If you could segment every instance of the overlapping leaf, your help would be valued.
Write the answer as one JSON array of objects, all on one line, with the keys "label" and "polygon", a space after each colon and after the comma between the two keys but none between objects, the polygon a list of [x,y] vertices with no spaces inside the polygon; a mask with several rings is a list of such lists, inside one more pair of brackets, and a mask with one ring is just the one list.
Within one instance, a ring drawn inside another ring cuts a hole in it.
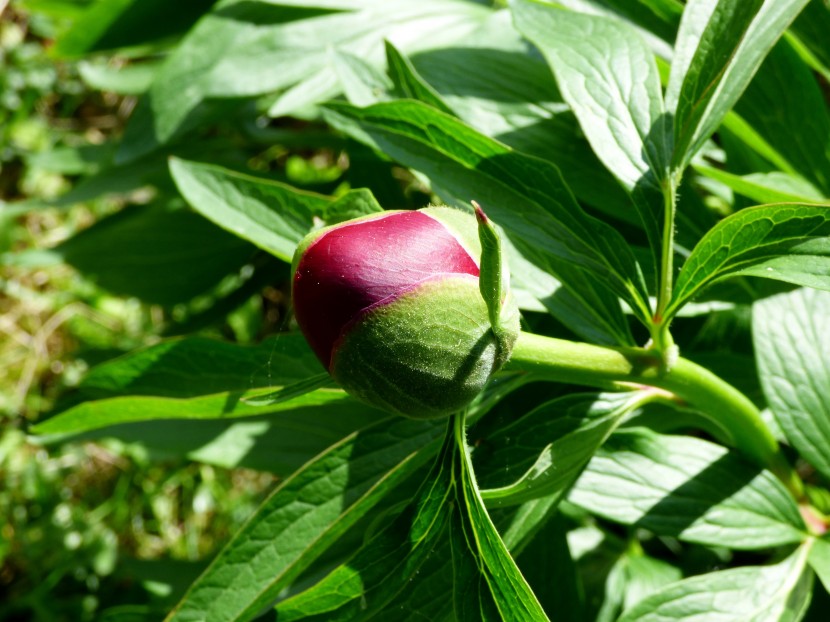
[{"label": "overlapping leaf", "polygon": [[[345,438],[289,478],[269,497],[206,570],[168,617],[169,622],[251,620],[354,524],[434,454],[442,426],[432,423],[397,419],[385,420]],[[438,485],[445,484],[444,480],[436,478],[431,481]],[[440,502],[440,497],[429,499],[434,503]]]},{"label": "overlapping leaf", "polygon": [[[146,45],[160,42],[186,32],[217,0],[194,0],[172,7],[164,0],[113,0],[106,2],[92,3],[73,23],[71,28],[60,36],[53,52],[60,56],[76,57],[98,51]],[[164,19],[159,19],[160,12],[164,12]]]},{"label": "overlapping leaf", "polygon": [[801,289],[788,293],[770,297],[757,302],[753,307],[753,332],[760,379],[769,405],[791,445],[808,461],[826,476],[830,476],[830,396],[827,389],[830,385],[830,292]]},{"label": "overlapping leaf", "polygon": [[555,163],[580,201],[584,201],[600,212],[627,223],[639,224],[638,216],[625,191],[596,157],[568,106],[563,101],[549,68],[543,58],[533,51],[512,25],[510,11],[496,11],[481,27],[449,48],[424,51],[411,56],[412,63],[419,74],[441,97],[459,118],[482,133],[498,140],[521,152],[537,156]]},{"label": "overlapping leaf", "polygon": [[773,474],[751,465],[736,453],[708,442],[688,437],[658,435],[644,430],[619,431],[612,436],[589,464],[569,496],[569,500],[599,515],[625,524],[641,526],[661,535],[671,535],[687,541],[740,549],[762,548],[798,542],[806,537],[804,523],[790,494]]},{"label": "overlapping leaf", "polygon": [[738,100],[771,48],[806,4],[808,0],[748,0],[740,2],[708,0],[695,0],[688,3],[684,11],[677,39],[666,96],[666,110],[674,115],[674,151],[671,164],[675,170],[682,170],[719,125],[726,114]]},{"label": "overlapping leaf", "polygon": [[483,448],[484,457],[477,464],[490,488],[482,491],[482,496],[488,504],[495,506],[505,504],[519,503],[541,497],[562,498],[596,451],[614,429],[622,417],[648,398],[647,394],[634,392],[629,394],[573,394],[545,403],[498,432],[497,436]]},{"label": "overlapping leaf", "polygon": [[820,202],[826,199],[812,184],[795,175],[781,172],[755,173],[740,176],[715,168],[702,165],[694,166],[697,171],[714,180],[721,182],[735,192],[747,197],[760,204],[784,202]]},{"label": "overlapping leaf", "polygon": [[[319,383],[306,386],[301,392],[296,390],[297,385],[320,374],[321,368],[300,336],[284,336],[255,347],[244,347],[201,338],[167,341],[101,365],[89,373],[62,412],[38,424],[32,429],[39,434],[77,434],[120,424],[151,421],[180,420],[224,420],[281,412],[279,425],[287,429],[302,430],[313,438],[328,444],[383,415],[379,411],[359,403],[336,388],[317,388]],[[293,391],[281,399],[258,404],[244,402],[244,396],[272,393],[275,387],[295,387]],[[313,420],[316,416],[331,421],[328,431]],[[186,430],[180,428],[179,434],[186,437]]]},{"label": "overlapping leaf", "polygon": [[323,2],[303,3],[230,0],[222,3],[200,21],[168,58],[130,121],[119,154],[120,162],[130,161],[162,146],[205,120],[205,102],[211,98],[251,97],[287,89],[272,110],[274,116],[289,113],[292,109],[325,100],[338,94],[338,82],[322,41],[379,65],[383,57],[382,41],[384,37],[401,44],[411,51],[444,45],[472,30],[491,12],[478,4],[459,0],[425,0],[415,3],[404,0],[362,1],[356,4]]},{"label": "overlapping leaf", "polygon": [[197,211],[220,226],[253,243],[289,263],[297,244],[312,227],[314,218],[323,214],[331,199],[321,195],[296,189],[281,183],[234,172],[214,165],[172,158],[170,165],[172,174],[181,193]]},{"label": "overlapping leaf", "polygon": [[677,279],[672,300],[666,314],[672,315],[698,292],[715,281],[731,276],[740,275],[764,277],[816,288],[830,289],[830,206],[803,204],[780,204],[760,206],[742,210],[725,219],[709,231],[693,250],[684,265]]},{"label": "overlapping leaf", "polygon": [[563,283],[568,284],[567,274],[577,266],[610,287],[630,305],[645,323],[650,314],[641,274],[632,253],[619,233],[607,225],[587,215],[576,202],[556,167],[546,162],[513,151],[501,144],[480,134],[457,120],[418,102],[400,101],[359,109],[343,104],[328,104],[326,117],[335,125],[359,139],[379,148],[399,161],[428,175],[433,182],[456,197],[479,200],[487,213],[502,227],[525,255],[558,276]]},{"label": "overlapping leaf", "polygon": [[771,147],[785,160],[788,167],[782,170],[793,171],[808,181],[825,194],[830,192],[830,118],[821,89],[813,73],[789,40],[783,39],[771,50],[734,110],[761,135]]},{"label": "overlapping leaf", "polygon": [[464,438],[463,419],[458,415],[450,423],[442,450],[419,492],[400,514],[378,532],[350,559],[312,588],[280,603],[276,609],[277,621],[325,619],[354,621],[369,619],[381,610],[405,588],[449,531],[453,562],[453,603],[456,617],[461,620],[547,620],[546,616],[512,560],[483,506],[474,481]]},{"label": "overlapping leaf", "polygon": [[636,192],[636,203],[655,256],[659,257],[664,214],[661,186],[668,177],[668,166],[671,150],[670,124],[665,116],[660,81],[653,54],[635,31],[620,20],[570,11],[539,0],[513,0],[511,6],[518,29],[541,49],[556,77],[560,92],[578,118],[583,131],[598,157],[630,193]]}]

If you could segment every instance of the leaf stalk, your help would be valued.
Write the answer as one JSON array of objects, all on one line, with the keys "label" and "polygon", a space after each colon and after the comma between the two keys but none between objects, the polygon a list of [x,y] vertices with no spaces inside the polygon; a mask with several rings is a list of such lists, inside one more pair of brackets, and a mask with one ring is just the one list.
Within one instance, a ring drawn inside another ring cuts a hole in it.
[{"label": "leaf stalk", "polygon": [[621,388],[630,383],[650,386],[669,391],[704,415],[713,419],[729,434],[731,444],[758,465],[771,471],[781,480],[797,500],[804,499],[803,484],[797,474],[784,457],[777,441],[764,422],[757,407],[742,393],[710,371],[679,356],[669,372],[657,351],[630,347],[608,347],[574,342],[521,332],[506,369],[526,371],[536,379],[579,384],[601,388]]}]

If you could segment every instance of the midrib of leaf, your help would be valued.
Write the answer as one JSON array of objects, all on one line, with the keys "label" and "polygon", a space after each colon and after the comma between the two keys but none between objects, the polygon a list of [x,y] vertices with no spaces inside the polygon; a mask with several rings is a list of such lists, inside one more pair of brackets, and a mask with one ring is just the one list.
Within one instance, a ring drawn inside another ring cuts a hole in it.
[{"label": "midrib of leaf", "polygon": [[[735,237],[741,234],[744,229],[735,229],[729,241],[722,241],[718,247],[717,251],[711,251],[707,253],[710,257],[722,249],[728,249],[724,259],[714,266],[705,260],[697,264],[692,272],[682,271],[675,289],[673,300],[667,311],[667,315],[672,315],[696,293],[710,283],[731,273],[739,270],[748,263],[752,262],[755,258],[749,258],[742,261],[739,258],[748,254],[762,254],[758,251],[798,242],[803,243],[813,239],[820,239],[825,236],[810,236],[815,230],[827,225],[830,220],[830,205],[824,206],[816,203],[815,207],[827,207],[828,216],[807,232],[797,235],[783,237],[767,242],[761,241],[751,248],[732,254],[728,252]],[[723,231],[716,228],[710,231],[699,244],[697,248],[703,249],[715,235],[723,235]],[[750,209],[762,209],[776,206],[785,207],[790,206],[797,207],[802,204],[781,203],[762,206]],[[765,216],[762,220],[773,223],[768,233],[773,231],[777,225],[787,222],[783,221],[777,223],[769,216]],[[694,278],[703,270],[707,270],[710,275],[697,282]],[[747,215],[747,211],[735,213],[736,217]],[[725,264],[731,264],[727,271],[720,271]],[[815,217],[807,215],[799,218],[810,218]],[[696,259],[693,252],[689,259]],[[751,222],[744,225],[755,224]]]},{"label": "midrib of leaf", "polygon": [[[520,622],[548,620],[536,597],[521,575],[485,509],[475,477],[466,440],[466,433],[463,416],[457,416],[454,427],[457,477],[455,481],[456,503],[464,511],[458,518],[461,522],[461,529],[467,542],[468,548],[488,586],[494,602],[503,620]],[[521,609],[521,613],[516,611],[516,604]],[[501,581],[508,581],[504,586]]]}]

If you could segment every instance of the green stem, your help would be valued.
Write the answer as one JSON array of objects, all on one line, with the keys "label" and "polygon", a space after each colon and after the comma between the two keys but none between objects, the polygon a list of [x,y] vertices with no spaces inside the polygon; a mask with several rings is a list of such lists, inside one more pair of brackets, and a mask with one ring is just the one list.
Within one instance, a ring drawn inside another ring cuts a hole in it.
[{"label": "green stem", "polygon": [[658,351],[666,355],[674,344],[669,330],[670,318],[665,317],[667,309],[672,297],[673,287],[674,230],[678,178],[673,174],[669,174],[662,185],[664,201],[664,214],[659,283],[657,295],[657,308],[653,318],[652,331],[652,339],[653,347]]},{"label": "green stem", "polygon": [[506,369],[525,371],[540,379],[581,384],[601,388],[619,387],[621,383],[650,386],[666,390],[713,419],[728,432],[734,446],[758,464],[776,474],[798,500],[803,497],[803,483],[784,457],[776,440],[761,418],[758,410],[746,396],[714,374],[690,361],[679,358],[668,373],[657,352],[638,348],[613,348],[573,342],[521,332]]}]

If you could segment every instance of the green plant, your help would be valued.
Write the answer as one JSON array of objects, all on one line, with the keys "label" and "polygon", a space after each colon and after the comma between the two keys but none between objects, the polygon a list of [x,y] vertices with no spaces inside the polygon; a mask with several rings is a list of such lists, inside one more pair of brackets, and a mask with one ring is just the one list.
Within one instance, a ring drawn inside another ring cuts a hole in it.
[{"label": "green plant", "polygon": [[[130,205],[57,246],[49,255],[72,265],[104,289],[159,305],[168,339],[98,364],[33,432],[51,438],[110,438],[169,450],[202,462],[260,468],[285,477],[169,612],[168,620],[327,619],[681,620],[691,617],[740,621],[820,619],[830,583],[830,549],[827,538],[830,466],[828,305],[830,293],[830,114],[828,107],[830,9],[821,0],[636,0],[598,0],[479,2],[460,0],[226,1],[183,10],[172,27],[161,29],[162,2],[92,3],[57,40],[56,55],[91,58],[80,74],[101,88],[141,94],[121,138],[101,148],[101,167],[50,204],[60,205],[152,187],[151,203]],[[465,409],[446,420],[409,420],[361,403],[320,377],[324,369],[288,320],[263,324],[261,310],[288,288],[294,251],[309,232],[382,210],[421,208],[432,199],[463,209],[476,200],[500,228],[523,325],[509,361]]]}]

